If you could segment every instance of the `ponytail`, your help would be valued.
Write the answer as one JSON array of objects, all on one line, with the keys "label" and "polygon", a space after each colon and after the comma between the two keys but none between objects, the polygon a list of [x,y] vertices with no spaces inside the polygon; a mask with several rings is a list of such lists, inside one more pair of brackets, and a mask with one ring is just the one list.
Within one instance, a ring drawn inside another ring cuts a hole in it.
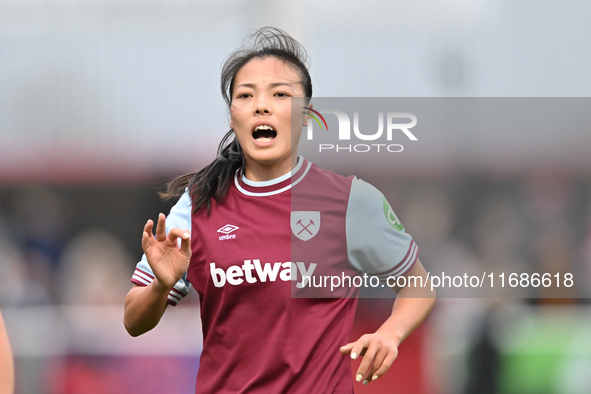
[{"label": "ponytail", "polygon": [[208,216],[211,210],[211,199],[214,198],[218,203],[222,201],[226,194],[234,176],[236,171],[243,166],[243,156],[242,149],[235,137],[234,130],[229,130],[223,138],[218,147],[218,151],[215,160],[201,170],[182,175],[174,179],[167,184],[166,191],[159,194],[165,200],[182,195],[187,190],[189,190],[192,202],[193,212],[197,212],[197,210],[206,204]]}]

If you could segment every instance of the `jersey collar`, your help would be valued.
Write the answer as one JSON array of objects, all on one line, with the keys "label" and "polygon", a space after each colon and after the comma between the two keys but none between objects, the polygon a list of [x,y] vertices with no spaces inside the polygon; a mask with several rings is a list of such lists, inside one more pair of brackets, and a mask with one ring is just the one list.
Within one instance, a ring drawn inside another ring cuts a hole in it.
[{"label": "jersey collar", "polygon": [[284,175],[274,179],[266,181],[257,182],[246,179],[243,173],[242,169],[237,170],[234,179],[236,188],[243,194],[250,196],[266,196],[275,195],[289,190],[303,179],[308,172],[312,164],[306,160],[303,156],[298,156],[298,161],[296,165],[291,171]]}]

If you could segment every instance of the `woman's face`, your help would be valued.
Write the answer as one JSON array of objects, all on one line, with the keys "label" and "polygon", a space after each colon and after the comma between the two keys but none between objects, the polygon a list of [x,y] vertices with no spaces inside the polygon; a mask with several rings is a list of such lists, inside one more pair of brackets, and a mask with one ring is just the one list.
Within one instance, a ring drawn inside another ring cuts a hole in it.
[{"label": "woman's face", "polygon": [[[275,177],[288,173],[295,164],[297,153],[297,144],[301,131],[301,127],[294,127],[294,133],[292,137],[291,108],[291,97],[304,97],[304,89],[300,76],[293,67],[275,57],[270,56],[262,58],[254,58],[244,65],[238,72],[234,80],[234,88],[230,110],[231,118],[230,127],[234,129],[237,138],[243,150],[246,164],[246,176],[254,180],[260,176],[249,177],[255,171],[263,169],[265,174],[271,174]],[[302,116],[302,126],[304,121],[304,116]]]}]

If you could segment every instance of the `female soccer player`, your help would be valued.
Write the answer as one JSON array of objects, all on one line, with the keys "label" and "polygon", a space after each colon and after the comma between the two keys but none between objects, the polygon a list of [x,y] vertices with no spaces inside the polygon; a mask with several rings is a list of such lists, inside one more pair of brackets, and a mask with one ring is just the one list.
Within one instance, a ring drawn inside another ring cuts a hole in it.
[{"label": "female soccer player", "polygon": [[[305,52],[298,42],[279,29],[263,28],[252,34],[250,44],[234,52],[225,62],[222,73],[222,91],[230,111],[230,130],[221,142],[216,159],[202,170],[176,178],[169,184],[166,196],[182,196],[167,217],[160,213],[156,228],[156,236],[152,235],[154,223],[149,219],[143,231],[142,245],[145,253],[131,278],[134,285],[126,297],[124,324],[131,336],[141,335],[156,326],[169,303],[176,305],[193,285],[200,296],[204,340],[195,393],[312,393],[353,393],[349,358],[364,357],[354,378],[367,384],[383,375],[396,359],[398,346],[426,317],[434,304],[434,294],[427,290],[417,295],[409,286],[400,289],[390,317],[378,330],[349,343],[357,299],[353,297],[315,298],[292,298],[292,290],[306,290],[304,277],[329,272],[354,275],[362,271],[385,278],[389,276],[412,275],[428,278],[417,256],[418,248],[399,222],[381,193],[372,186],[353,177],[346,178],[320,169],[297,154],[299,134],[292,131],[291,98],[312,97],[312,84],[305,63]],[[303,126],[305,117],[294,121]]]}]

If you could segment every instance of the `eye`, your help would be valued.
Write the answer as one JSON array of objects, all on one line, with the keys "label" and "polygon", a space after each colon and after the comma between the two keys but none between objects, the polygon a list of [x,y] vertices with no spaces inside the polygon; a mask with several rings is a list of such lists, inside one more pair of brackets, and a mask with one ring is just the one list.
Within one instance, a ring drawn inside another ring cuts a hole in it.
[{"label": "eye", "polygon": [[286,93],[282,92],[277,92],[275,95],[278,97],[288,97],[290,96]]},{"label": "eye", "polygon": [[251,96],[250,93],[241,93],[237,95],[237,98],[247,98]]}]

